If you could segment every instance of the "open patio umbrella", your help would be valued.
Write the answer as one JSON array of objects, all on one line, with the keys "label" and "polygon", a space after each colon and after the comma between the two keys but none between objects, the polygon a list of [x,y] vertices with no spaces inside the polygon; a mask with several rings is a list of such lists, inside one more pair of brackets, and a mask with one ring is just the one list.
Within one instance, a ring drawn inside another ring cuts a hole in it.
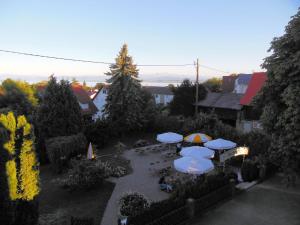
[{"label": "open patio umbrella", "polygon": [[190,147],[185,147],[180,151],[180,155],[183,156],[188,156],[196,159],[200,159],[200,160],[204,158],[205,159],[209,159],[214,157],[214,151],[209,149],[205,147],[196,146],[192,146]]},{"label": "open patio umbrella", "polygon": [[199,175],[207,173],[214,169],[214,166],[211,160],[207,159],[204,159],[198,160],[191,157],[182,157],[182,158],[175,160],[174,161],[174,166],[177,171],[190,174]]},{"label": "open patio umbrella", "polygon": [[168,133],[158,134],[157,137],[157,141],[164,143],[172,144],[175,143],[181,142],[183,140],[183,136],[179,134],[171,132],[166,132]]},{"label": "open patio umbrella", "polygon": [[235,148],[237,144],[231,141],[227,140],[225,140],[220,138],[215,140],[214,140],[206,142],[205,144],[204,142],[204,146],[211,149],[218,150],[225,150]]},{"label": "open patio umbrella", "polygon": [[205,134],[201,133],[193,133],[195,134],[191,134],[185,137],[184,140],[185,142],[196,143],[204,143],[211,140],[212,138],[209,136]]}]

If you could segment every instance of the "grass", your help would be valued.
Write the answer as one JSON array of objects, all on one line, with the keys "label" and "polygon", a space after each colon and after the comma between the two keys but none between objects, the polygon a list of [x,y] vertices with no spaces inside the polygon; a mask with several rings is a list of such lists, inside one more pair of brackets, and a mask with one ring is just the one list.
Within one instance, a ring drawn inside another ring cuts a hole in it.
[{"label": "grass", "polygon": [[40,225],[69,225],[71,216],[80,217],[90,217],[94,218],[94,223],[99,225],[106,207],[106,205],[113,191],[115,184],[106,181],[100,186],[92,190],[86,192],[82,191],[74,192],[70,193],[60,187],[55,181],[59,176],[52,173],[50,166],[43,166],[41,169],[41,180],[40,207]]}]

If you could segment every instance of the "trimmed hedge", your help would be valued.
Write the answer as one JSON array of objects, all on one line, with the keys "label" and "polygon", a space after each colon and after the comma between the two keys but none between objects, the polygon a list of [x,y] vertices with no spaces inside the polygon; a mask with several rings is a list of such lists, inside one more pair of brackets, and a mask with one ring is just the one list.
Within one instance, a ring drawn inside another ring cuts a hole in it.
[{"label": "trimmed hedge", "polygon": [[85,137],[82,133],[77,134],[69,136],[64,136],[52,138],[47,140],[46,143],[46,147],[48,156],[53,168],[55,172],[59,173],[63,171],[68,165],[68,163],[71,158],[81,154],[86,154],[87,148],[87,141]]}]

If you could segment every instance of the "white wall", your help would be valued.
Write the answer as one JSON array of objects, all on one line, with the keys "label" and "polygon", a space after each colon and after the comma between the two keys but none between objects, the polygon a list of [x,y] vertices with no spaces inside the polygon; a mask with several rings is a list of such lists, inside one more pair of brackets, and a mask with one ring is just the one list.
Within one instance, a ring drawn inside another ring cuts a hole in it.
[{"label": "white wall", "polygon": [[106,88],[102,88],[95,98],[93,100],[94,103],[98,109],[98,111],[93,117],[94,120],[102,117],[103,116],[103,112],[102,112],[104,109],[104,107],[106,103],[106,99],[108,90]]},{"label": "white wall", "polygon": [[166,95],[158,94],[154,94],[155,102],[157,104],[161,104],[166,105],[171,102],[174,96],[172,95]]},{"label": "white wall", "polygon": [[238,84],[238,79],[236,79],[235,82],[234,93],[240,94],[244,94],[246,91],[248,87],[248,85],[240,84]]}]

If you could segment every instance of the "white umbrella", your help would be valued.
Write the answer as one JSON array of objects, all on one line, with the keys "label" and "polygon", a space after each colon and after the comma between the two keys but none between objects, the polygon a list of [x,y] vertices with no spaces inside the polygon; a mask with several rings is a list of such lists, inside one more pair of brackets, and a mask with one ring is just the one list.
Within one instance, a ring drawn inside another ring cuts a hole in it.
[{"label": "white umbrella", "polygon": [[220,138],[215,140],[214,140],[206,142],[205,144],[204,142],[204,146],[211,149],[218,150],[223,150],[235,148],[237,144],[231,141],[225,140]]},{"label": "white umbrella", "polygon": [[205,159],[198,160],[191,157],[182,157],[182,158],[175,160],[174,161],[174,166],[176,170],[180,172],[192,174],[196,175],[200,175],[206,173],[207,173],[214,169],[214,166],[211,160]]},{"label": "white umbrella", "polygon": [[183,156],[189,156],[196,159],[201,159],[205,158],[209,159],[214,157],[214,151],[209,149],[205,147],[196,146],[192,146],[190,147],[185,147],[180,151],[180,155]]},{"label": "white umbrella", "polygon": [[166,132],[168,133],[158,134],[157,137],[157,141],[164,143],[168,143],[169,144],[181,142],[183,140],[183,136],[179,134],[171,132]]}]

